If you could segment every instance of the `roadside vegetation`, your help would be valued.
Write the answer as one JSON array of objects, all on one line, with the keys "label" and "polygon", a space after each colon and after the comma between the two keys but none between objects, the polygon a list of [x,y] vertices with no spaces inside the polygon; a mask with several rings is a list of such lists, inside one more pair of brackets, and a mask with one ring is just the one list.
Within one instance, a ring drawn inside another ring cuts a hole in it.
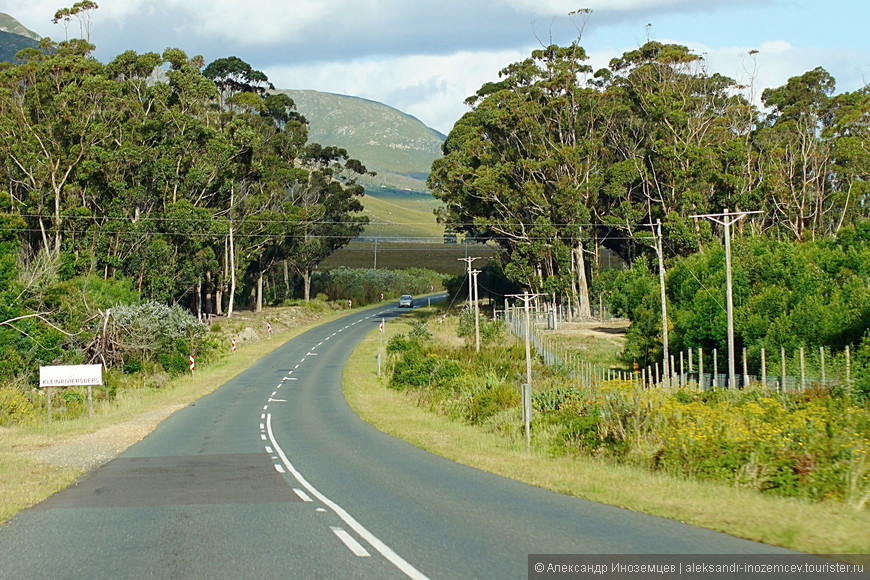
[{"label": "roadside vegetation", "polygon": [[[49,424],[46,417],[45,400],[32,389],[22,390],[6,385],[0,388],[0,490],[0,522],[73,483],[76,479],[143,437],[169,414],[209,393],[247,368],[261,357],[315,325],[346,313],[345,305],[313,301],[308,304],[271,308],[262,313],[243,312],[237,317],[212,326],[209,332],[210,340],[221,346],[208,364],[197,364],[197,371],[172,374],[165,372],[126,374],[116,371],[106,374],[106,389],[94,389],[94,415],[89,419],[83,390],[73,388],[64,392],[75,393],[75,405],[59,396],[56,400],[54,420]],[[81,440],[86,441],[77,458],[63,449]],[[233,337],[238,344],[234,353],[230,347]],[[273,326],[271,334],[267,328],[267,322]]]},{"label": "roadside vegetation", "polygon": [[[802,393],[778,393],[756,389],[707,391],[639,389],[630,382],[612,381],[585,388],[562,369],[545,367],[535,361],[531,453],[526,454],[518,384],[525,373],[524,347],[495,324],[486,322],[482,350],[476,354],[466,315],[444,317],[433,311],[410,323],[394,322],[387,345],[388,363],[383,378],[360,378],[360,368],[349,368],[345,387],[350,403],[363,417],[385,431],[452,459],[554,490],[675,519],[782,546],[818,553],[866,552],[870,535],[870,408],[839,390],[812,389]],[[359,352],[351,363],[370,370],[371,362]]]}]

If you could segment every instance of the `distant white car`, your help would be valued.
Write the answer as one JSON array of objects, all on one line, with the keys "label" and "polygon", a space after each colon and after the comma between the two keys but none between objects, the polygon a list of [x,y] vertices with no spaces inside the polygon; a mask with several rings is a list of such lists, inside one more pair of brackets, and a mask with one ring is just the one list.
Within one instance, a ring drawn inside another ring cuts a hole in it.
[{"label": "distant white car", "polygon": [[411,308],[413,305],[413,300],[411,295],[402,295],[399,300],[399,307],[406,307]]}]

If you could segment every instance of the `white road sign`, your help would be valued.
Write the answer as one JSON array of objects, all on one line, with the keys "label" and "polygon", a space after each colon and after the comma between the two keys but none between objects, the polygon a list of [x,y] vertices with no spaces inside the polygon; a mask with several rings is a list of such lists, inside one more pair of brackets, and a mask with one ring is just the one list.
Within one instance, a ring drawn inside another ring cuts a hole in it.
[{"label": "white road sign", "polygon": [[102,365],[98,364],[91,365],[67,365],[45,366],[40,366],[40,387],[82,386],[91,385],[103,386],[102,369]]}]

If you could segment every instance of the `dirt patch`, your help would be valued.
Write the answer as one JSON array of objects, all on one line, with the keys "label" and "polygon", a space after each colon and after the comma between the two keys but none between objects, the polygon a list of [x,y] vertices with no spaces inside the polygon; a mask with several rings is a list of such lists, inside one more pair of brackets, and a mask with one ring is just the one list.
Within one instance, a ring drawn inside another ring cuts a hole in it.
[{"label": "dirt patch", "polygon": [[594,320],[588,320],[560,323],[558,330],[538,330],[541,336],[553,338],[569,348],[581,350],[586,350],[593,346],[620,351],[625,347],[626,334],[631,322],[625,319],[611,319],[606,321]]},{"label": "dirt patch", "polygon": [[29,453],[31,457],[49,464],[89,471],[109,461],[154,430],[160,422],[185,405],[177,405],[147,412],[128,421],[100,429],[95,432],[52,443]]}]

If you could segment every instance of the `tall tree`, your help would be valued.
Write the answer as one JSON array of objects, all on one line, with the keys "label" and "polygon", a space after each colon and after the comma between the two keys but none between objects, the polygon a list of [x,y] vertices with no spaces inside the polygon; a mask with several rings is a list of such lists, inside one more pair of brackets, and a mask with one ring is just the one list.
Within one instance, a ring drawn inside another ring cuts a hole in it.
[{"label": "tall tree", "polygon": [[76,173],[94,149],[106,143],[110,138],[108,127],[117,122],[117,86],[102,74],[103,64],[88,56],[94,46],[81,39],[60,43],[52,55],[30,54],[26,63],[5,69],[0,76],[0,140],[6,144],[4,150],[13,168],[11,179],[31,210],[30,219],[41,234],[41,242],[37,246],[59,255],[64,232],[63,210],[77,202],[69,190],[75,182]]},{"label": "tall tree", "polygon": [[798,240],[814,239],[832,232],[840,217],[836,209],[838,195],[829,186],[831,151],[829,145],[821,136],[829,121],[827,112],[835,85],[833,77],[823,68],[819,67],[798,77],[793,77],[783,86],[762,91],[762,102],[772,110],[755,141],[762,150],[766,179],[765,210],[776,228]]}]

